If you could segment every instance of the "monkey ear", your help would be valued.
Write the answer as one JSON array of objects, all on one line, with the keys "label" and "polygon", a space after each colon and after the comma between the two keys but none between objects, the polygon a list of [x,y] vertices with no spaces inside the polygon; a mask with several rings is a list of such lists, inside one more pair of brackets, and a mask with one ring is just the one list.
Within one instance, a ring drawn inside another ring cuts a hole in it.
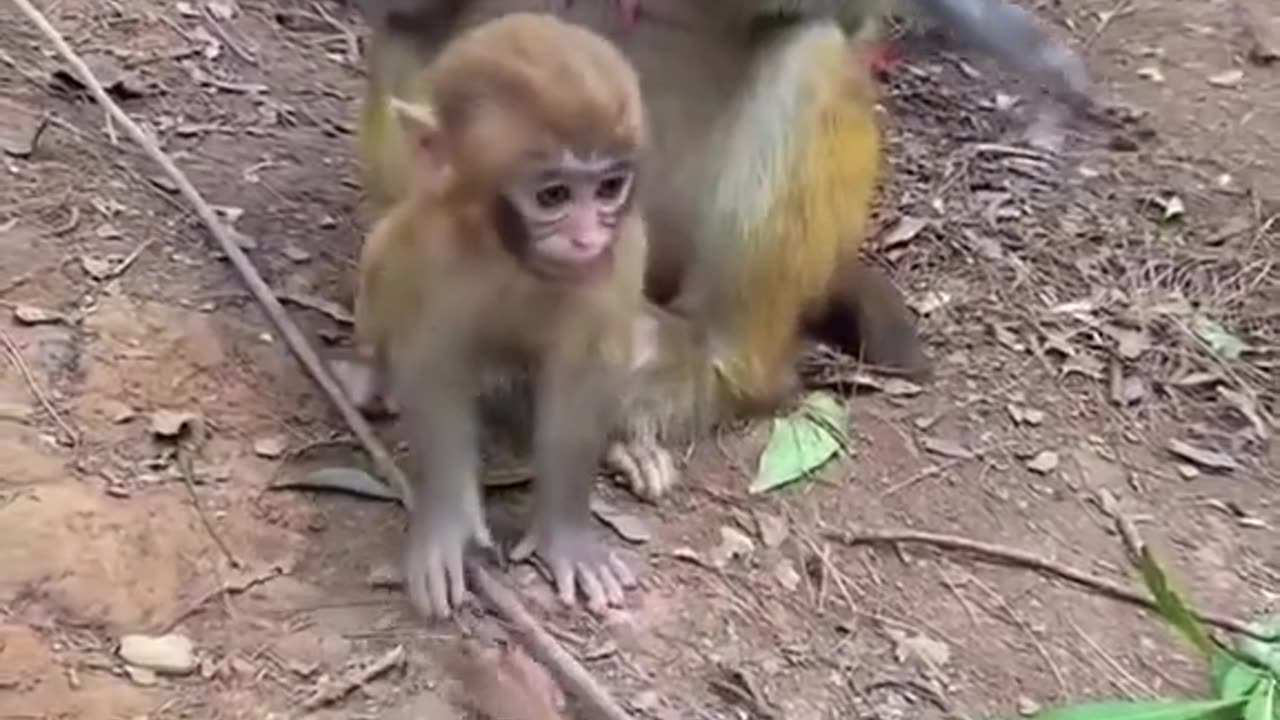
[{"label": "monkey ear", "polygon": [[389,100],[392,113],[405,135],[417,160],[414,165],[426,172],[430,179],[438,181],[448,176],[449,166],[439,121],[439,117],[432,105],[425,103],[412,103],[393,97]]}]

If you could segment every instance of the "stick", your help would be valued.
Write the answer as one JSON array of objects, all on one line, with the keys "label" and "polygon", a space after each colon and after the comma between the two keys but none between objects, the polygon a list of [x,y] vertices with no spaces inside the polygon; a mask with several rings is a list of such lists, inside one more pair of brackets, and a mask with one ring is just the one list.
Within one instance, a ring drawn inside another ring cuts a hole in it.
[{"label": "stick", "polygon": [[[296,357],[320,387],[397,494],[406,508],[412,510],[412,494],[406,478],[367,422],[352,405],[304,336],[290,318],[251,262],[235,242],[212,209],[173,161],[111,98],[83,61],[39,10],[27,0],[12,0],[50,42],[107,112],[144,151],[174,182],[183,198],[189,202]],[[468,568],[480,595],[509,622],[518,628],[533,652],[541,656],[564,683],[606,720],[631,720],[629,716],[581,664],[548,634],[509,591],[489,575],[475,560],[468,559]]]},{"label": "stick", "polygon": [[[1116,599],[1154,611],[1159,611],[1154,600],[1121,584],[1022,550],[952,535],[910,530],[857,530],[853,531],[829,531],[822,533],[827,539],[849,546],[873,544],[918,543],[945,549],[965,551],[1044,572],[1094,590]],[[1245,623],[1234,618],[1206,611],[1190,610],[1201,621],[1229,631],[1249,636],[1264,642],[1271,642],[1276,639],[1249,628]]]},{"label": "stick", "polygon": [[68,425],[47,395],[41,388],[15,343],[4,331],[0,329],[0,341],[9,355],[12,363],[22,376],[32,394],[63,433],[70,446],[74,447],[79,444],[79,437],[77,432]]}]

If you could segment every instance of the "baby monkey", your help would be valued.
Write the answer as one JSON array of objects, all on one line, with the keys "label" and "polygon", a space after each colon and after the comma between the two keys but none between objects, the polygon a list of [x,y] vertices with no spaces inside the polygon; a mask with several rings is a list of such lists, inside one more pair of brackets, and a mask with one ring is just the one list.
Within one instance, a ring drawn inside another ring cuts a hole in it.
[{"label": "baby monkey", "polygon": [[469,546],[493,544],[482,510],[479,402],[494,380],[528,382],[533,390],[534,511],[532,525],[514,553],[518,558],[535,551],[549,564],[560,599],[572,604],[579,588],[592,611],[619,604],[635,579],[627,567],[588,537],[590,495],[630,369],[634,320],[642,306],[647,240],[634,195],[647,129],[638,78],[628,60],[602,36],[549,15],[513,12],[459,34],[416,76],[410,92],[388,102],[383,151],[402,154],[410,167],[409,188],[378,222],[362,249],[356,310],[358,339],[373,352],[377,384],[394,396],[409,426],[416,472],[404,578],[413,604],[426,615],[446,617],[465,597],[464,555]]}]

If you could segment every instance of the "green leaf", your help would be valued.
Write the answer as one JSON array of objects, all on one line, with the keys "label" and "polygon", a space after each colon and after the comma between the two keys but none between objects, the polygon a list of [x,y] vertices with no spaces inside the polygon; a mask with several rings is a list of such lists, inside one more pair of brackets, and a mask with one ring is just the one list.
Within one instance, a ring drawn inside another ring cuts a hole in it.
[{"label": "green leaf", "polygon": [[1246,702],[1243,698],[1199,701],[1195,700],[1106,701],[1084,703],[1052,709],[1034,715],[1033,720],[1238,720],[1240,707]]},{"label": "green leaf", "polygon": [[1137,564],[1142,576],[1156,603],[1159,613],[1185,637],[1203,656],[1205,661],[1211,663],[1215,655],[1218,651],[1199,620],[1193,615],[1181,598],[1171,587],[1166,576],[1147,547],[1143,547]]},{"label": "green leaf", "polygon": [[399,501],[398,497],[389,485],[382,482],[363,469],[350,467],[324,467],[311,472],[297,480],[283,482],[272,486],[272,489],[307,489],[333,491],[338,491],[384,501]]},{"label": "green leaf", "polygon": [[1203,315],[1197,314],[1192,317],[1191,323],[1193,332],[1208,345],[1215,354],[1226,360],[1237,360],[1248,347],[1246,343],[1228,331],[1219,323]]},{"label": "green leaf", "polygon": [[1220,675],[1215,671],[1217,695],[1222,698],[1239,698],[1247,696],[1257,685],[1264,673],[1261,669],[1240,661],[1225,653],[1219,653],[1217,657],[1225,659]]},{"label": "green leaf", "polygon": [[1244,710],[1244,720],[1272,720],[1275,716],[1275,691],[1276,679],[1267,677],[1256,689],[1249,698]]},{"label": "green leaf", "polygon": [[1249,636],[1243,635],[1239,636],[1235,644],[1240,654],[1251,660],[1255,661],[1257,665],[1268,670],[1275,678],[1280,678],[1280,615],[1274,615],[1262,621],[1249,624],[1250,629],[1261,635],[1271,638],[1270,640],[1262,640]]},{"label": "green leaf", "polygon": [[847,410],[842,400],[828,392],[816,392],[807,396],[799,408],[788,416],[774,419],[769,440],[760,458],[756,476],[749,489],[751,493],[765,492],[786,485],[819,469],[847,445],[846,418]]}]

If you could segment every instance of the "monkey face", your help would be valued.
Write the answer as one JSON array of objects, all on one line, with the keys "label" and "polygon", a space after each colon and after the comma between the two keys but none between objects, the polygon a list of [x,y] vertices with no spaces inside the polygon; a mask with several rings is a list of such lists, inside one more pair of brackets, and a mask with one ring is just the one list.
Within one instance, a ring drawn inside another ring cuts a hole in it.
[{"label": "monkey face", "polygon": [[535,275],[559,282],[584,282],[606,276],[612,265],[613,247],[622,220],[631,207],[635,176],[633,164],[629,158],[597,155],[584,159],[567,152],[554,163],[540,167],[513,182],[502,196],[509,208],[508,221],[499,223],[508,246]]}]

